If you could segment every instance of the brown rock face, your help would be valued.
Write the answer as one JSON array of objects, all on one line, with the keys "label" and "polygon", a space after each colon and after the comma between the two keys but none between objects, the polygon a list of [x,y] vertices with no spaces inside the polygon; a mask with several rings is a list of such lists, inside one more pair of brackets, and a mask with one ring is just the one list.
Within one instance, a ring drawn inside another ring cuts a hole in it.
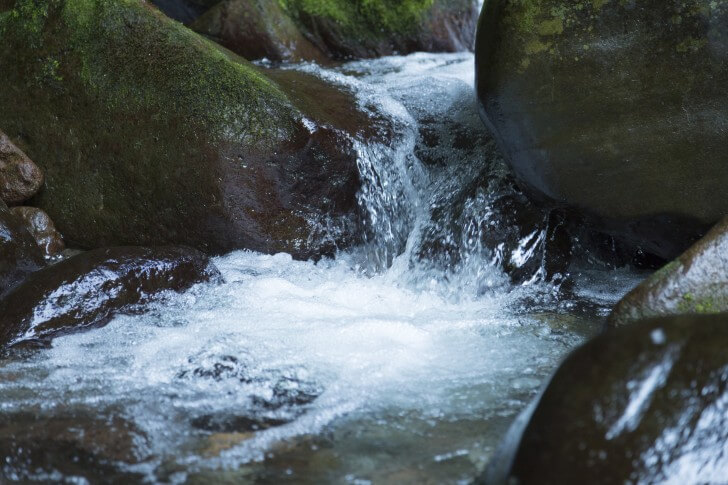
[{"label": "brown rock face", "polygon": [[45,264],[43,256],[41,251],[31,235],[26,229],[21,220],[14,216],[4,203],[0,199],[0,297],[23,280],[30,274],[42,268]]},{"label": "brown rock face", "polygon": [[10,292],[0,302],[0,345],[31,341],[47,340],[55,336],[105,324],[116,314],[133,309],[134,305],[146,303],[164,291],[183,291],[195,284],[220,277],[219,271],[211,264],[207,256],[193,249],[182,247],[163,247],[155,248],[133,247],[119,247],[92,251],[80,254],[33,274]]},{"label": "brown rock face", "polygon": [[615,307],[608,321],[608,326],[620,326],[642,318],[666,315],[728,312],[728,218],[725,218],[704,237],[674,261],[654,274],[624,297]]},{"label": "brown rock face", "polygon": [[43,210],[33,207],[20,206],[9,209],[13,215],[25,222],[26,228],[34,238],[44,253],[47,258],[58,256],[65,248],[62,236],[56,229],[50,217]]},{"label": "brown rock face", "polygon": [[43,184],[43,173],[21,150],[16,147],[4,133],[0,130],[0,199],[9,204],[16,204],[28,199],[37,193]]},{"label": "brown rock face", "polygon": [[665,317],[647,320],[605,333],[573,352],[560,367],[537,403],[519,417],[479,483],[491,485],[537,485],[647,483],[724,483],[728,466],[728,352],[728,314]]}]

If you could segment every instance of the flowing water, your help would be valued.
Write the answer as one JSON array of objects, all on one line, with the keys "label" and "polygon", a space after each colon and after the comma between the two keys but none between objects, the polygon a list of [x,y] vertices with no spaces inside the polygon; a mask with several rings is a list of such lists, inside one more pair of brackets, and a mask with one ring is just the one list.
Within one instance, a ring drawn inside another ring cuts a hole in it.
[{"label": "flowing water", "polygon": [[[226,281],[198,286],[182,295],[171,294],[139,315],[119,316],[104,328],[56,339],[52,347],[25,357],[0,362],[0,447],[2,476],[23,481],[213,483],[461,483],[478,475],[508,426],[568,351],[597,331],[610,306],[637,281],[638,275],[593,264],[570,268],[568,289],[546,273],[548,216],[520,202],[518,207],[535,215],[530,226],[516,226],[512,214],[498,204],[504,197],[521,200],[476,113],[472,54],[415,55],[350,63],[327,71],[312,65],[288,66],[317,74],[354,92],[362,106],[386,118],[395,129],[390,143],[378,145],[358,141],[359,165],[364,184],[359,198],[367,236],[361,246],[317,263],[241,251],[215,259]],[[510,279],[504,269],[524,269],[520,278]]]}]

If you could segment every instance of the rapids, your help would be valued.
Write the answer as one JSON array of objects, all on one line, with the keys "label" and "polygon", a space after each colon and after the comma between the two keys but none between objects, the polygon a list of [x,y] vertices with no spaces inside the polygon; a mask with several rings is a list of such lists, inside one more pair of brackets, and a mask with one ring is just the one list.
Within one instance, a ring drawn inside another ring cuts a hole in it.
[{"label": "rapids", "polygon": [[[22,453],[0,464],[6,477],[75,483],[135,479],[163,483],[240,482],[353,483],[461,483],[478,475],[511,421],[536,393],[564,355],[596,331],[609,308],[637,281],[639,274],[597,267],[573,268],[573,287],[567,291],[546,279],[539,266],[520,283],[512,283],[503,270],[505,258],[522,265],[533,258],[542,259],[543,226],[534,226],[512,251],[482,245],[482,232],[500,230],[489,209],[493,189],[507,174],[476,113],[472,54],[416,54],[350,63],[327,71],[313,65],[287,66],[320,75],[353,91],[361,104],[397,127],[391,144],[359,146],[359,166],[364,183],[359,202],[367,229],[365,243],[318,263],[294,261],[288,254],[266,255],[240,251],[215,259],[226,282],[199,285],[182,295],[172,294],[138,314],[118,317],[104,328],[56,339],[48,349],[0,362],[0,414],[40,426],[61,418],[82,431],[86,422],[106,424],[108,437],[90,436],[87,449],[107,449],[109,439],[124,448],[96,470],[66,466],[65,455],[48,458],[43,468]],[[460,197],[463,210],[454,215],[442,210],[461,189],[484,177],[488,183]]]}]

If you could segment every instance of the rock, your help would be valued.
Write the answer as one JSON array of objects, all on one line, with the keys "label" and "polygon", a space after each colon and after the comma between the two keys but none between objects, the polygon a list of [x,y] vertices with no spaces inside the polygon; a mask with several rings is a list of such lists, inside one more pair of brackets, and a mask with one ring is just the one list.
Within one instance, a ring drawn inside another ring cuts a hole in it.
[{"label": "rock", "polygon": [[236,0],[220,2],[208,11],[193,24],[192,28],[245,58],[250,60],[267,58],[272,61],[294,61],[309,60],[323,63],[327,61],[326,55],[309,41],[277,1],[265,0]]},{"label": "rock", "polygon": [[195,250],[182,247],[163,247],[155,248],[133,247],[119,247],[85,252],[35,273],[0,300],[0,346],[12,345],[24,341],[45,341],[59,335],[105,324],[117,313],[133,311],[136,305],[147,303],[166,291],[183,291],[198,283],[220,278],[219,272],[205,255]]},{"label": "rock", "polygon": [[11,209],[11,213],[24,222],[25,226],[42,250],[46,258],[52,258],[61,254],[66,249],[61,235],[56,229],[49,216],[43,211],[34,207],[19,206]]},{"label": "rock", "polygon": [[9,204],[21,203],[36,194],[43,184],[43,175],[41,171],[21,150],[16,147],[4,133],[0,130],[0,199]]},{"label": "rock", "polygon": [[22,281],[29,275],[45,266],[43,254],[31,235],[25,228],[21,221],[16,218],[2,201],[0,201],[0,297]]},{"label": "rock", "polygon": [[578,208],[604,231],[667,261],[674,258],[728,212],[728,154],[725,150],[728,102],[724,87],[728,81],[728,4],[708,0],[631,2],[546,0],[537,2],[493,0],[486,2],[476,43],[477,89],[483,118],[495,134],[521,184],[542,202]]},{"label": "rock", "polygon": [[188,24],[192,22],[200,16],[207,10],[221,1],[219,0],[151,0],[152,3],[168,16],[183,23]]},{"label": "rock", "polygon": [[47,416],[36,410],[29,410],[21,412],[3,412],[0,416],[0,454],[5,458],[0,473],[0,480],[4,483],[49,483],[62,481],[59,476],[70,477],[77,483],[131,483],[143,481],[143,474],[124,469],[141,463],[148,458],[144,452],[149,446],[146,436],[132,424],[117,415],[104,419],[97,416],[98,412],[86,412],[69,409],[55,410],[55,416]]},{"label": "rock", "polygon": [[608,326],[620,326],[643,318],[664,315],[728,312],[728,218],[725,218],[709,232],[706,236],[675,260],[651,276],[624,297],[615,307],[608,320]]},{"label": "rock", "polygon": [[226,0],[221,2],[192,24],[192,28],[217,40],[230,49],[249,59],[268,58],[272,60],[312,60],[320,62],[328,59],[367,58],[395,54],[405,54],[417,51],[448,52],[472,50],[476,22],[479,11],[477,0],[406,0],[393,3],[385,0],[363,1],[339,0]]},{"label": "rock", "polygon": [[[357,106],[355,97],[320,81],[314,88],[316,98],[303,97],[302,90],[290,93],[261,70],[171,20],[146,3],[135,0],[51,0],[40,5],[30,0],[18,0],[13,11],[0,17],[0,65],[17,66],[0,72],[0,123],[46,171],[46,186],[32,203],[48,213],[70,246],[88,248],[121,245],[185,244],[216,254],[242,248],[269,253],[286,252],[299,259],[328,254],[356,240],[357,193],[360,183],[354,144],[370,120]],[[332,97],[341,101],[341,106],[305,111]],[[342,118],[324,118],[337,111]],[[352,132],[342,131],[360,121]]]},{"label": "rock", "polygon": [[478,483],[495,484],[518,483],[522,485],[579,483],[602,484],[627,483],[719,483],[725,480],[728,460],[728,354],[724,351],[728,343],[728,314],[666,317],[645,321],[605,333],[573,352],[560,367],[538,401],[519,417]]}]

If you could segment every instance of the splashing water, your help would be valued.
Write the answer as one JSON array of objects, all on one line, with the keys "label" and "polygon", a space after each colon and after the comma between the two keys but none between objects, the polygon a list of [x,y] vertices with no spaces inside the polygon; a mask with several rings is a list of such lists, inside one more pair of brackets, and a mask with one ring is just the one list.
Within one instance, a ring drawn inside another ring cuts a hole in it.
[{"label": "splashing water", "polygon": [[[0,412],[14,439],[0,433],[0,452],[13,454],[0,466],[4,476],[21,480],[61,480],[130,479],[172,483],[213,481],[250,482],[454,483],[476,477],[511,420],[535,393],[562,356],[598,328],[598,318],[635,280],[626,272],[592,273],[578,281],[570,298],[537,278],[524,286],[513,286],[502,270],[511,259],[521,266],[539,255],[544,216],[535,209],[534,226],[525,228],[512,248],[487,236],[508,225],[491,206],[511,190],[506,171],[477,117],[473,91],[473,55],[415,55],[346,64],[335,70],[295,66],[354,89],[361,105],[389,118],[397,130],[391,145],[357,145],[363,184],[360,201],[368,227],[365,245],[319,263],[294,261],[288,256],[238,252],[216,259],[226,283],[200,285],[182,295],[172,294],[140,315],[118,317],[102,329],[56,339],[51,348],[22,359],[0,362]],[[33,429],[62,427],[63,450],[55,462],[47,452],[40,466],[17,436],[35,437]]]}]

